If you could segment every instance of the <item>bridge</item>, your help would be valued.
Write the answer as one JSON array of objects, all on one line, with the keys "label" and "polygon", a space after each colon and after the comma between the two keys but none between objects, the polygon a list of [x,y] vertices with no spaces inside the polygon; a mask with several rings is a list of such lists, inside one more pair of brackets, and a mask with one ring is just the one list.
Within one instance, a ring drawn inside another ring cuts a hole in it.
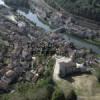
[{"label": "bridge", "polygon": [[62,26],[58,28],[51,30],[52,33],[59,32],[66,29],[65,25],[63,26]]}]

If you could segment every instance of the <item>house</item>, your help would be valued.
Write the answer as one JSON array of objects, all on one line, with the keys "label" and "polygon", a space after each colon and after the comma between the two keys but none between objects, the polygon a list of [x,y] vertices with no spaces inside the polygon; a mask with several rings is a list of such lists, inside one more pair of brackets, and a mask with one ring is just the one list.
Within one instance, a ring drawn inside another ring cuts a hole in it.
[{"label": "house", "polygon": [[35,83],[38,79],[39,78],[39,74],[35,74],[33,78],[32,79],[33,82]]},{"label": "house", "polygon": [[86,67],[82,67],[84,66],[80,67],[82,66],[78,67],[76,65],[76,63],[75,63],[71,61],[72,62],[64,63],[66,62],[61,62],[60,65],[60,72],[59,76],[63,78],[67,76],[67,75],[70,76],[68,75],[74,76],[76,74],[81,74],[90,72],[90,70]]},{"label": "house", "polygon": [[4,82],[5,81],[0,80],[0,93],[6,92],[8,87],[8,83]]},{"label": "house", "polygon": [[7,78],[14,77],[16,73],[14,72],[16,71],[10,70],[6,72],[5,75]]},{"label": "house", "polygon": [[76,66],[75,63],[71,62],[65,63],[66,62],[62,62],[58,65],[60,65],[60,77],[65,77],[67,73],[68,74],[69,74],[73,72],[73,70],[75,67]]},{"label": "house", "polygon": [[22,28],[26,27],[26,23],[25,22],[19,21],[18,23],[18,27],[21,28]]}]

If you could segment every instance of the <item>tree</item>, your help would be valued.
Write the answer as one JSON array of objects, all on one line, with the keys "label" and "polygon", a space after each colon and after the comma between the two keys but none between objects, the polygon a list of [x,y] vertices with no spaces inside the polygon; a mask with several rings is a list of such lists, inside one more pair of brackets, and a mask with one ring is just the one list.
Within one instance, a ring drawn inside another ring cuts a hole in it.
[{"label": "tree", "polygon": [[100,68],[98,67],[99,68],[95,68],[95,74],[99,82],[100,82]]},{"label": "tree", "polygon": [[50,100],[65,100],[65,98],[63,93],[57,86],[52,96],[52,99]]}]

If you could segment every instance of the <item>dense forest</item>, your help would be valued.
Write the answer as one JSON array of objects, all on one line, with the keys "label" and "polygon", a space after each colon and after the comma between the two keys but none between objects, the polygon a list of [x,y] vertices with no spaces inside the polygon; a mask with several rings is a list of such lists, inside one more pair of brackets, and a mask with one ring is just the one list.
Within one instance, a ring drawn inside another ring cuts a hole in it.
[{"label": "dense forest", "polygon": [[100,0],[46,0],[46,1],[54,6],[56,6],[54,4],[58,5],[59,3],[59,6],[64,8],[65,10],[75,14],[81,16],[91,19],[98,21],[100,21]]}]

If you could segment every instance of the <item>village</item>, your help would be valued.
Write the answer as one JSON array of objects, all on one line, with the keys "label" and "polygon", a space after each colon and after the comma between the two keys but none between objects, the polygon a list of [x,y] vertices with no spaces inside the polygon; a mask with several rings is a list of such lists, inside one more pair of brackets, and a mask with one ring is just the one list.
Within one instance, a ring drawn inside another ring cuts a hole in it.
[{"label": "village", "polygon": [[[85,66],[89,66],[92,63],[96,63],[96,61],[97,59],[92,55],[90,50],[80,49],[79,50],[75,47],[73,43],[71,43],[68,41],[64,40],[63,35],[62,37],[60,33],[56,33],[48,34],[42,32],[44,31],[40,29],[34,25],[32,25],[26,20],[20,17],[18,18],[14,21],[12,21],[8,18],[3,16],[3,14],[2,13],[0,24],[0,29],[1,41],[7,41],[3,43],[3,47],[4,49],[1,48],[0,57],[0,80],[0,89],[6,91],[7,87],[8,89],[9,84],[18,80],[20,81],[24,80],[29,81],[36,82],[45,69],[44,69],[43,65],[38,63],[36,64],[37,66],[35,70],[34,71],[32,66],[33,66],[35,62],[36,58],[32,57],[35,56],[37,54],[43,54],[46,56],[51,56],[55,54],[60,55],[69,56],[73,54],[74,55],[78,56],[78,59],[82,59],[83,63],[84,61]],[[5,10],[5,14],[6,13],[6,9],[2,7],[1,12]],[[12,12],[10,12],[10,10],[7,16]],[[73,59],[77,60],[75,58]],[[86,58],[85,56],[86,54]],[[36,62],[38,62],[37,60]],[[76,62],[78,61],[74,61]],[[80,57],[82,58],[79,58]]]},{"label": "village", "polygon": [[[61,81],[66,79],[70,77],[74,77],[77,78],[77,76],[86,75],[93,75],[93,72],[95,72],[94,67],[99,69],[100,67],[100,56],[91,50],[84,47],[80,48],[70,41],[70,39],[68,40],[65,39],[63,34],[61,34],[66,32],[76,34],[79,36],[83,38],[87,38],[92,39],[92,38],[99,39],[100,35],[99,30],[94,30],[80,26],[75,24],[74,19],[70,17],[66,18],[63,14],[62,16],[58,11],[57,13],[53,12],[49,12],[50,16],[48,15],[43,16],[40,12],[36,10],[37,13],[41,19],[45,20],[50,23],[48,24],[51,26],[55,26],[56,28],[49,32],[47,32],[42,28],[37,26],[29,20],[23,16],[15,12],[14,9],[9,9],[5,7],[2,5],[0,5],[0,93],[12,93],[12,91],[16,92],[16,88],[12,88],[14,83],[15,84],[22,82],[27,82],[31,83],[35,86],[38,81],[38,80],[42,80],[45,76],[46,78],[48,74],[49,73],[54,82]],[[53,65],[52,66],[52,70],[50,69],[48,67],[48,63],[51,58],[55,61]],[[96,80],[100,81],[100,80],[97,76]],[[60,26],[64,26],[60,29],[56,30],[56,29],[62,27]],[[51,71],[52,71],[52,75],[51,76]],[[86,33],[90,33],[89,35]]]}]

